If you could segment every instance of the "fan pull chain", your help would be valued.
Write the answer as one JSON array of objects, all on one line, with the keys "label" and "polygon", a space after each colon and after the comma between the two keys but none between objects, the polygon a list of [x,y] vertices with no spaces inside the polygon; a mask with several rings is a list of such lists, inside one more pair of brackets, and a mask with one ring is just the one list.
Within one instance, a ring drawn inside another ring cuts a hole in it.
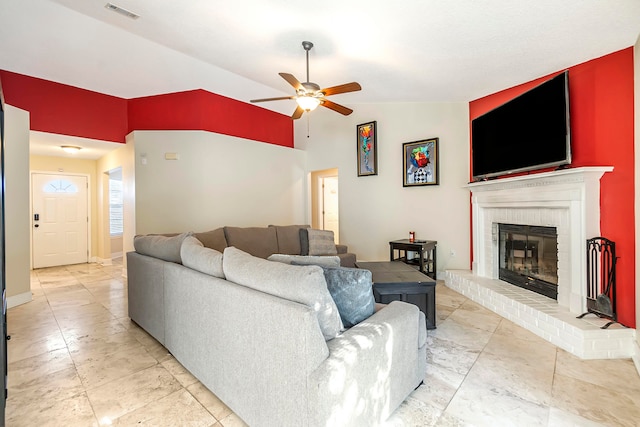
[{"label": "fan pull chain", "polygon": [[310,121],[308,113],[306,116],[307,118],[307,138],[311,137],[310,136]]}]

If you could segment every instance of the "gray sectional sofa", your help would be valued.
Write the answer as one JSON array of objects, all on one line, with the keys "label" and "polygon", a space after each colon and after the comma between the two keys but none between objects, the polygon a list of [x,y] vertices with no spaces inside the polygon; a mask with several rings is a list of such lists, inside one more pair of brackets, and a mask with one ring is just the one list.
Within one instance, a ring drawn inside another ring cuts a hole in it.
[{"label": "gray sectional sofa", "polygon": [[[222,252],[227,247],[232,246],[258,257],[266,259],[273,254],[308,255],[308,247],[305,247],[305,242],[301,235],[300,230],[310,229],[310,225],[289,225],[283,226],[271,225],[267,227],[238,227],[226,226],[210,231],[194,234],[205,246]],[[356,255],[348,252],[348,247],[345,245],[335,244],[335,251],[343,267],[355,267]]]},{"label": "gray sectional sofa", "polygon": [[395,301],[354,326],[345,330],[326,286],[322,268],[314,265],[294,266],[255,257],[235,247],[222,248],[224,253],[204,247],[198,240],[181,235],[173,237],[156,236],[136,245],[136,252],[127,253],[129,316],[170,351],[176,359],[250,426],[373,426],[381,424],[423,380],[426,372],[426,332],[424,315],[413,305]]}]

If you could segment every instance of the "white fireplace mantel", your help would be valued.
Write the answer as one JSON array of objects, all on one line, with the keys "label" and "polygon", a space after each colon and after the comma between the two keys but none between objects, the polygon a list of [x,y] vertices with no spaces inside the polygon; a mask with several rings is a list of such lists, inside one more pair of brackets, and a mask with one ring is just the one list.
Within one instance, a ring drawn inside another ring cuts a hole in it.
[{"label": "white fireplace mantel", "polygon": [[501,179],[481,181],[470,183],[466,186],[475,193],[481,191],[494,191],[504,189],[528,188],[568,183],[580,183],[589,180],[595,180],[598,182],[604,173],[613,171],[613,166],[594,166],[590,167],[584,167],[561,169],[555,171],[517,176]]},{"label": "white fireplace mantel", "polygon": [[[616,325],[601,329],[608,321],[591,315],[577,320],[576,316],[586,311],[586,239],[600,235],[600,179],[614,167],[575,168],[467,184],[472,193],[473,225],[473,270],[446,270],[445,285],[565,350],[583,359],[628,358],[634,354],[636,346],[635,330]],[[498,223],[555,227],[558,238],[558,301],[502,281],[498,277]]]},{"label": "white fireplace mantel", "polygon": [[498,279],[497,234],[497,223],[505,223],[556,227],[558,234],[558,304],[579,315],[586,310],[586,240],[600,235],[600,177],[614,169],[610,166],[571,168],[554,171],[472,183],[466,185],[472,192],[473,258],[472,270],[476,276]]}]

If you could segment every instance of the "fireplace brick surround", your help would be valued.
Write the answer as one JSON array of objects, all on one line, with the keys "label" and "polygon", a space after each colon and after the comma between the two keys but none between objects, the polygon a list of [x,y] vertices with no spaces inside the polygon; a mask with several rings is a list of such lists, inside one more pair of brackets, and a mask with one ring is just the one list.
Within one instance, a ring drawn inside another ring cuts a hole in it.
[{"label": "fireplace brick surround", "polygon": [[[614,167],[582,167],[467,184],[472,193],[473,258],[472,271],[448,270],[445,275],[445,285],[582,359],[611,358],[628,358],[633,356],[635,331],[616,324],[607,329],[599,329],[607,322],[591,314],[580,320],[575,317],[586,311],[586,239],[600,235],[600,178],[606,173],[612,171]],[[558,236],[558,301],[512,285],[498,279],[498,223],[504,223],[556,227]]]}]

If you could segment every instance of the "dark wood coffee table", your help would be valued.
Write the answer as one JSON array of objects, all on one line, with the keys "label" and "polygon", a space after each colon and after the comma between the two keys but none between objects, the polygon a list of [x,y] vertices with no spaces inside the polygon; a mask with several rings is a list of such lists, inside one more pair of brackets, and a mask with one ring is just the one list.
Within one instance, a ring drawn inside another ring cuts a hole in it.
[{"label": "dark wood coffee table", "polygon": [[390,261],[388,262],[356,262],[356,267],[371,271],[373,284],[374,295],[376,302],[387,304],[395,300],[405,301],[417,305],[425,315],[427,329],[436,329],[436,307],[435,303],[436,291],[436,281],[412,267],[400,261]]}]

